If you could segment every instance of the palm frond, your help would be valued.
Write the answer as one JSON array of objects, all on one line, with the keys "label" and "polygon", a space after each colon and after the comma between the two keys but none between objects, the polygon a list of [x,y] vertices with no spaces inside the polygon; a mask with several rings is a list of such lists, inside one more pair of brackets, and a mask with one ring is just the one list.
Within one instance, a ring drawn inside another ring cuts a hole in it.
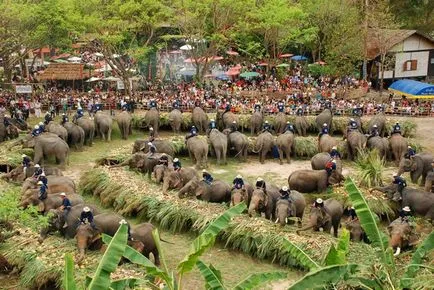
[{"label": "palm frond", "polygon": [[213,267],[211,264],[208,266],[200,260],[197,260],[196,265],[200,271],[205,281],[205,289],[210,290],[221,290],[226,289],[223,283],[222,278],[220,271]]},{"label": "palm frond", "polygon": [[285,279],[287,277],[287,273],[285,272],[268,272],[264,273],[256,273],[249,276],[238,283],[231,289],[236,290],[246,290],[255,288],[265,283],[277,280]]}]

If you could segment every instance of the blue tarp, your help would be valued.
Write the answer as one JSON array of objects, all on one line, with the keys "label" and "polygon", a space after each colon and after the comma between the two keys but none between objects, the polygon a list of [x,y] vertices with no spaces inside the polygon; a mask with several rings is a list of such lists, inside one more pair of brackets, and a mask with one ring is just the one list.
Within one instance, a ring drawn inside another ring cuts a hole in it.
[{"label": "blue tarp", "polygon": [[291,59],[291,60],[298,61],[303,61],[307,60],[307,57],[306,57],[299,55],[294,55],[296,56],[292,56]]},{"label": "blue tarp", "polygon": [[404,80],[399,80],[392,83],[388,90],[413,98],[434,98],[434,85],[417,81],[406,79],[402,79]]}]

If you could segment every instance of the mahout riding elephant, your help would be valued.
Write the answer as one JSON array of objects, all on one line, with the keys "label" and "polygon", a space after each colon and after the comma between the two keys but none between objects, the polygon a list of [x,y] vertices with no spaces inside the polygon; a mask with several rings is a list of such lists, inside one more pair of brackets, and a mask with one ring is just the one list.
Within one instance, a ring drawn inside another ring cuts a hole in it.
[{"label": "mahout riding elephant", "polygon": [[298,135],[303,136],[303,137],[307,136],[307,129],[309,128],[309,124],[305,116],[296,116],[295,121],[295,127]]},{"label": "mahout riding elephant", "polygon": [[[174,148],[170,141],[164,140],[155,140],[151,143],[157,148],[157,153],[165,153],[171,156],[174,156],[175,152]],[[133,154],[139,152],[145,152],[145,153],[149,151],[149,144],[148,146],[149,140],[139,139],[134,142],[132,153]]]},{"label": "mahout riding elephant", "polygon": [[95,128],[96,133],[102,140],[107,141],[111,141],[111,137],[113,120],[111,116],[101,111],[99,111],[95,114],[94,118]]},{"label": "mahout riding elephant", "polygon": [[289,175],[288,180],[289,187],[292,190],[296,190],[303,193],[322,193],[326,191],[329,184],[338,184],[345,179],[344,178],[343,175],[336,170],[333,171],[329,177],[326,170],[296,170]]},{"label": "mahout riding elephant", "polygon": [[207,165],[208,145],[207,140],[202,138],[198,136],[195,136],[188,139],[186,143],[190,158],[197,168],[201,168],[202,167],[206,169]]},{"label": "mahout riding elephant", "polygon": [[90,119],[85,117],[78,118],[80,119],[75,120],[75,124],[76,124],[82,128],[84,130],[85,136],[84,140],[84,144],[88,146],[92,146],[93,145],[93,141],[95,134],[95,125],[94,121]]},{"label": "mahout riding elephant", "polygon": [[338,144],[337,140],[328,134],[324,134],[319,138],[318,147],[319,152],[330,152],[334,146],[338,146]]},{"label": "mahout riding elephant", "polygon": [[153,128],[155,136],[158,136],[160,121],[160,115],[158,110],[156,110],[158,109],[154,107],[147,111],[144,118],[145,123],[148,128],[151,127]]},{"label": "mahout riding elephant", "polygon": [[228,143],[227,136],[221,132],[217,129],[212,129],[209,134],[209,139],[211,147],[211,150],[213,150],[215,154],[217,161],[217,165],[221,165],[221,159],[223,159],[223,164],[226,165],[227,163],[226,159]]},{"label": "mahout riding elephant", "polygon": [[303,216],[306,205],[306,201],[303,195],[295,190],[291,190],[289,197],[289,201],[288,199],[278,199],[276,205],[276,219],[275,223],[279,223],[282,227],[283,226],[288,223],[288,217],[296,217],[297,219],[298,226],[301,227],[302,221]]},{"label": "mahout riding elephant", "polygon": [[377,114],[369,120],[368,125],[367,132],[365,133],[369,133],[373,130],[373,126],[376,125],[377,125],[377,129],[381,137],[385,137],[387,134],[386,122],[386,118],[384,114],[382,113],[378,113],[380,114]]},{"label": "mahout riding elephant", "polygon": [[7,130],[4,124],[4,115],[0,113],[0,142],[7,141],[8,139],[12,140],[13,139],[18,138],[19,135],[18,128],[12,124],[9,125],[9,130]]},{"label": "mahout riding elephant", "polygon": [[232,188],[231,195],[231,206],[234,206],[244,201],[246,204],[248,208],[249,206],[252,194],[254,189],[253,188],[250,184],[246,183],[245,183],[243,188],[239,189],[235,188]]},{"label": "mahout riding elephant", "polygon": [[274,128],[277,135],[284,133],[285,130],[287,125],[287,119],[285,113],[281,112],[279,112],[276,116],[274,122]]},{"label": "mahout riding elephant", "polygon": [[[1,178],[7,181],[20,182],[22,182],[29,177],[33,176],[34,173],[36,169],[36,167],[32,166],[26,168],[25,173],[24,172],[24,168],[21,164],[8,173],[6,173],[0,176],[0,178]],[[44,167],[44,172],[46,176],[54,175],[57,176],[63,176],[63,174],[61,170],[57,168],[53,167]]]},{"label": "mahout riding elephant", "polygon": [[38,240],[41,244],[48,234],[59,231],[64,238],[70,239],[74,238],[76,234],[76,230],[79,224],[79,219],[84,207],[89,207],[94,216],[95,216],[101,213],[100,209],[94,205],[85,203],[87,204],[79,204],[71,207],[71,209],[65,218],[62,210],[53,209],[48,212],[48,223],[47,227],[43,228],[40,233],[40,236]]},{"label": "mahout riding elephant", "polygon": [[22,131],[32,130],[30,129],[32,129],[28,124],[28,123],[22,120],[19,121],[15,118],[9,118],[10,123],[15,127]]},{"label": "mahout riding elephant", "polygon": [[429,171],[431,172],[428,172],[426,177],[424,190],[427,192],[429,192],[434,193],[434,183],[433,185],[434,177],[434,171]]},{"label": "mahout riding elephant", "polygon": [[263,116],[262,112],[255,111],[252,115],[250,119],[250,123],[251,135],[259,134],[261,132],[263,121]]},{"label": "mahout riding elephant", "polygon": [[36,164],[43,164],[44,158],[48,158],[52,156],[56,158],[56,163],[63,167],[68,160],[69,152],[69,147],[66,142],[56,135],[49,133],[45,133],[38,136],[34,137],[29,134],[21,140],[23,148],[34,148],[34,155],[33,162]]},{"label": "mahout riding elephant", "polygon": [[55,134],[59,137],[65,141],[69,140],[68,139],[68,133],[66,129],[62,125],[58,124],[53,121],[50,121],[46,127],[47,132],[49,132]]},{"label": "mahout riding elephant", "polygon": [[255,153],[259,153],[259,160],[262,165],[265,161],[266,156],[268,152],[271,152],[273,147],[274,147],[275,143],[274,139],[270,132],[267,131],[262,133],[257,137],[255,146],[253,150],[251,150]]},{"label": "mahout riding elephant", "polygon": [[[311,158],[311,166],[313,170],[325,170],[326,168],[326,164],[331,158],[329,153],[321,152],[322,153],[318,153]],[[338,158],[336,160],[335,158],[336,164],[336,171],[340,173],[342,173],[342,160]]]},{"label": "mahout riding elephant", "polygon": [[247,160],[249,141],[246,135],[238,131],[233,132],[231,133],[229,129],[226,129],[222,132],[228,136],[228,146],[229,150],[234,149],[236,153],[234,157],[239,157],[242,161],[246,161]]},{"label": "mahout riding elephant", "polygon": [[401,218],[396,218],[387,228],[389,236],[389,241],[390,247],[395,250],[394,256],[398,256],[401,252],[401,250],[404,250],[413,246],[417,243],[417,236],[414,234],[410,225],[408,222],[403,222]]},{"label": "mahout riding elephant", "polygon": [[67,142],[70,147],[73,146],[78,150],[81,150],[84,144],[85,138],[85,132],[82,127],[79,126],[73,123],[67,122],[63,124],[63,126],[67,132],[68,133]]},{"label": "mahout riding elephant", "polygon": [[378,152],[380,157],[384,160],[386,160],[387,159],[390,148],[389,140],[385,137],[375,136],[376,137],[372,137],[367,140],[367,148],[372,149],[377,149]]},{"label": "mahout riding elephant", "polygon": [[405,153],[407,152],[408,144],[407,140],[400,134],[399,133],[395,133],[393,134],[392,134],[389,140],[390,144],[390,148],[392,152],[396,165],[399,166],[400,163],[402,158],[403,158]]},{"label": "mahout riding elephant", "polygon": [[[35,192],[33,195],[27,198],[20,203],[20,207],[26,209],[30,205],[38,207],[38,211],[44,214],[49,212],[52,209],[57,209],[62,205],[63,199],[60,193],[51,194],[47,195],[47,198],[41,201],[38,197],[39,197],[39,192]],[[79,194],[69,193],[68,192],[67,197],[70,201],[72,206],[78,205],[84,203],[83,198]]]},{"label": "mahout riding elephant", "polygon": [[129,135],[133,134],[132,133],[132,117],[130,113],[126,111],[124,111],[119,114],[119,115],[116,116],[116,120],[119,128],[122,139],[127,140]]},{"label": "mahout riding elephant", "polygon": [[216,117],[216,121],[220,129],[223,130],[230,127],[233,124],[234,120],[237,124],[239,123],[238,116],[235,114],[229,111],[230,112],[225,112],[217,111]]},{"label": "mahout riding elephant", "polygon": [[[48,181],[48,192],[63,192],[68,193],[68,192],[72,193],[75,192],[76,188],[74,181],[69,177],[65,176],[61,176],[49,175],[51,176],[46,176]],[[39,189],[37,182],[34,178],[28,178],[23,182],[22,189],[22,194],[23,194],[29,189]]]},{"label": "mahout riding elephant", "polygon": [[433,160],[433,155],[429,153],[421,153],[417,154],[410,158],[402,158],[399,165],[398,176],[406,172],[410,172],[411,181],[416,184],[421,176],[422,178],[419,186],[425,186],[426,177],[428,172],[432,172],[433,168],[432,166]]},{"label": "mahout riding elephant", "polygon": [[192,112],[192,122],[197,129],[198,129],[199,133],[204,133],[208,127],[208,116],[204,111],[203,109],[199,107],[195,107]]},{"label": "mahout riding elephant", "polygon": [[231,189],[229,185],[225,182],[221,180],[214,180],[209,186],[205,181],[194,178],[187,183],[178,193],[178,196],[181,198],[188,194],[194,194],[197,199],[203,200],[209,202],[220,203],[224,202],[229,203],[231,199]]},{"label": "mahout riding elephant", "polygon": [[177,109],[173,109],[169,114],[169,123],[172,129],[175,134],[179,134],[181,132],[182,118],[182,113],[181,111]]},{"label": "mahout riding elephant", "polygon": [[290,157],[292,153],[295,153],[295,135],[290,131],[286,131],[285,133],[281,134],[277,137],[276,142],[278,148],[280,164],[282,165],[283,163],[284,154],[286,157],[288,165],[290,162]]},{"label": "mahout riding elephant", "polygon": [[361,226],[360,222],[357,218],[356,220],[351,220],[346,222],[345,224],[345,228],[349,231],[350,235],[350,240],[355,242],[359,242],[363,241],[368,242],[368,239],[366,234]]},{"label": "mahout riding elephant", "polygon": [[163,193],[167,193],[167,190],[172,189],[180,189],[186,185],[189,181],[199,177],[198,176],[197,172],[194,168],[184,167],[177,171],[176,171],[172,169],[166,169],[163,180]]},{"label": "mahout riding elephant", "polygon": [[[153,237],[151,232],[156,228],[150,223],[142,223],[131,227],[131,236],[133,240],[128,242],[129,245],[136,249],[140,249],[139,253],[142,253],[145,257],[149,259],[151,252],[154,258],[154,265],[159,266],[160,264],[159,253]],[[137,245],[137,243],[141,243],[141,245]],[[161,241],[165,241],[163,240],[160,238]]]},{"label": "mahout riding elephant", "polygon": [[338,230],[343,213],[343,206],[336,200],[331,198],[324,201],[324,211],[316,207],[312,207],[310,213],[309,220],[309,224],[301,229],[297,230],[297,235],[300,231],[304,231],[313,228],[314,231],[319,231],[322,227],[323,232],[330,233],[331,228],[333,227],[333,235],[337,238]]},{"label": "mahout riding elephant", "polygon": [[358,153],[366,148],[366,140],[367,140],[366,136],[361,133],[358,131],[352,131],[350,132],[349,132],[346,139],[348,158],[350,160],[354,160]]},{"label": "mahout riding elephant", "polygon": [[261,188],[257,188],[253,191],[248,209],[248,213],[251,218],[254,214],[258,213],[260,214],[264,212],[266,219],[270,219],[274,221],[276,218],[275,213],[276,215],[276,203],[280,195],[278,187],[273,185],[267,185],[266,192]]},{"label": "mahout riding elephant", "polygon": [[[148,178],[150,179],[153,172],[154,168],[159,162],[160,157],[166,153],[156,153],[151,156],[150,154],[146,154],[142,152],[139,152],[132,154],[133,155],[121,163],[111,166],[111,168],[117,167],[128,166],[132,169],[136,169],[140,171],[140,172],[144,174],[148,174]],[[172,163],[172,156],[168,155],[169,162]]]},{"label": "mahout riding elephant", "polygon": [[332,132],[332,123],[333,115],[330,109],[325,109],[316,117],[315,121],[317,130],[318,130],[320,133],[322,129],[324,124],[327,124],[329,129],[329,132]]}]

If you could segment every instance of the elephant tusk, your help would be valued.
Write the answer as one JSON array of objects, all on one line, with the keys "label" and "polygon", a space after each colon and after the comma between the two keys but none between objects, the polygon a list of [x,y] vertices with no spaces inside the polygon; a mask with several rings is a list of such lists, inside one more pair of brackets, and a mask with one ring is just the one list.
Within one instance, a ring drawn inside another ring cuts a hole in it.
[{"label": "elephant tusk", "polygon": [[285,221],[286,225],[288,222],[288,218],[286,216]]},{"label": "elephant tusk", "polygon": [[399,247],[397,247],[396,252],[395,251],[394,256],[398,256],[400,253],[401,252],[401,248]]},{"label": "elephant tusk", "polygon": [[277,218],[275,222],[277,224],[279,220],[279,218]]}]

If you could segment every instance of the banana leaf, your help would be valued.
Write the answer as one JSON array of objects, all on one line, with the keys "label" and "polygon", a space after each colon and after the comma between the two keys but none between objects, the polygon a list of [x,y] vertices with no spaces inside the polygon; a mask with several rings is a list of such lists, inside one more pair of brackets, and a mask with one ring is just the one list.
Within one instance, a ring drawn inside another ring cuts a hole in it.
[{"label": "banana leaf", "polygon": [[74,278],[74,264],[72,256],[70,253],[66,253],[68,254],[65,254],[65,264],[63,280],[63,288],[66,290],[75,290],[77,289],[76,284]]},{"label": "banana leaf", "polygon": [[283,279],[287,278],[288,274],[285,272],[266,272],[262,273],[257,273],[250,275],[245,279],[241,281],[235,286],[231,289],[236,290],[244,290],[253,289],[258,286],[267,282]]},{"label": "banana leaf", "polygon": [[242,213],[246,208],[246,206],[244,202],[227,210],[221,215],[209,224],[205,230],[195,239],[190,247],[190,251],[184,258],[177,267],[180,274],[186,273],[192,270],[198,259],[205,251],[213,245],[218,234],[223,230],[228,227],[230,222],[233,217]]},{"label": "banana leaf", "polygon": [[115,271],[124,253],[126,248],[128,235],[127,234],[127,226],[123,223],[118,229],[112,240],[110,242],[97,268],[93,278],[87,288],[91,290],[109,289],[111,283],[110,274]]},{"label": "banana leaf", "polygon": [[221,275],[220,271],[215,268],[210,264],[210,266],[208,266],[200,260],[196,261],[196,265],[200,271],[205,281],[205,289],[210,290],[221,290],[226,289],[224,286]]},{"label": "banana leaf", "polygon": [[110,289],[112,290],[116,290],[133,289],[142,283],[145,283],[145,281],[137,278],[125,278],[127,279],[123,279],[112,281],[110,285]]},{"label": "banana leaf", "polygon": [[346,258],[346,256],[349,250],[349,244],[350,238],[349,231],[345,229],[343,229],[337,246],[336,249],[333,244],[331,245],[328,253],[326,257],[325,258],[324,264],[327,266],[336,265],[342,265],[347,263]]},{"label": "banana leaf", "polygon": [[338,265],[328,266],[307,274],[301,279],[292,285],[287,289],[292,290],[317,289],[327,289],[331,284],[335,284],[340,281],[349,279],[348,278],[352,275],[357,272],[358,268],[358,264],[348,264],[344,265]]},{"label": "banana leaf", "polygon": [[288,240],[283,238],[283,242],[282,240],[283,245],[293,257],[295,259],[303,266],[311,270],[315,269],[320,267],[311,257],[296,245]]}]

